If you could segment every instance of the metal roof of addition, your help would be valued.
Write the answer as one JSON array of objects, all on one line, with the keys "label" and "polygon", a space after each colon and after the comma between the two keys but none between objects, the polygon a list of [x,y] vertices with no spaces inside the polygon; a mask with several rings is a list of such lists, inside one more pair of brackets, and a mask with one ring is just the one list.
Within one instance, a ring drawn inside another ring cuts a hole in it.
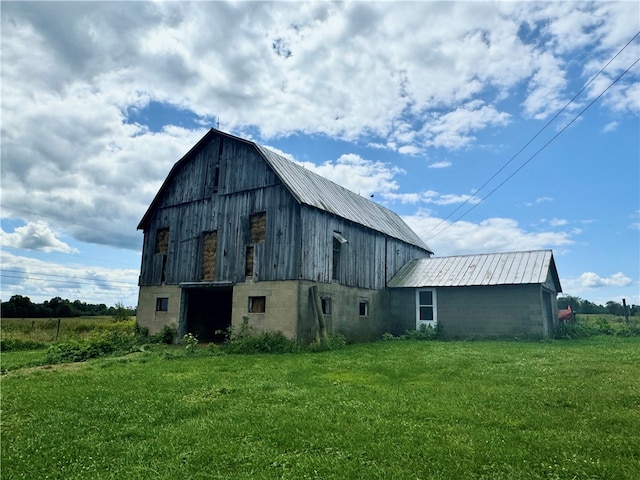
[{"label": "metal roof of addition", "polygon": [[550,278],[558,292],[562,291],[553,256],[551,250],[532,251],[470,255],[463,256],[435,257],[413,260],[404,266],[388,283],[388,288],[452,287],[492,285],[544,284]]}]

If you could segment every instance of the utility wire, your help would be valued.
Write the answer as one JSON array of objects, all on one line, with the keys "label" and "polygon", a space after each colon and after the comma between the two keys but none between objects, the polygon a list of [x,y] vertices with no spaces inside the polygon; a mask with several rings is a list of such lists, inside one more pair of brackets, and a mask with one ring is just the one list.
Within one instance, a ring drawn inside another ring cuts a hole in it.
[{"label": "utility wire", "polygon": [[0,272],[0,276],[5,276],[9,277],[9,275],[5,275],[5,271],[7,273],[16,274],[16,276],[10,278],[24,278],[45,277],[49,277],[62,278],[68,280],[83,282],[99,282],[111,284],[134,285],[138,283],[105,279],[101,279],[86,277],[73,277],[65,275],[43,273],[39,272],[24,272],[19,270],[1,269]]},{"label": "utility wire", "polygon": [[567,124],[560,130],[513,172],[486,195],[481,198],[479,202],[475,204],[440,231],[434,234],[429,240],[431,240],[445,231],[477,207],[481,203],[488,198],[512,178],[549,145],[554,141],[605,94],[613,86],[640,61],[640,56],[625,70],[614,80],[595,98],[584,108]]},{"label": "utility wire", "polygon": [[[560,110],[517,152],[470,196],[424,235],[427,236],[441,225],[474,198],[477,198],[477,194],[481,191],[509,165],[545,130],[582,94],[590,84],[594,82],[615,59],[640,35],[640,30],[596,73],[571,99],[564,107]],[[476,205],[480,203],[494,191],[479,201]],[[468,210],[465,214],[473,210],[474,207]],[[432,238],[442,232],[437,232]],[[516,172],[522,168],[521,166]]]},{"label": "utility wire", "polygon": [[[115,283],[124,283],[121,282],[97,281],[93,280],[89,282],[85,281],[59,280],[44,278],[36,277],[28,275],[9,275],[0,273],[0,278],[11,278],[25,280],[23,279],[28,279],[38,281],[45,281],[48,283],[60,283],[69,285],[80,286],[85,286],[93,284],[99,287],[113,287]],[[130,283],[123,287],[118,288],[124,288],[131,289],[135,288],[135,285]]]}]

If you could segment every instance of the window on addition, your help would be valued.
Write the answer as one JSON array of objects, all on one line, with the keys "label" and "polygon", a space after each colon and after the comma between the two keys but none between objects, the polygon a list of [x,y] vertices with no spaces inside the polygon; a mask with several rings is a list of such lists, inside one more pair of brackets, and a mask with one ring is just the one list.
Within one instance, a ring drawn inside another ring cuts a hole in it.
[{"label": "window on addition", "polygon": [[369,312],[369,305],[368,301],[362,299],[359,303],[359,315],[362,316],[368,316]]}]

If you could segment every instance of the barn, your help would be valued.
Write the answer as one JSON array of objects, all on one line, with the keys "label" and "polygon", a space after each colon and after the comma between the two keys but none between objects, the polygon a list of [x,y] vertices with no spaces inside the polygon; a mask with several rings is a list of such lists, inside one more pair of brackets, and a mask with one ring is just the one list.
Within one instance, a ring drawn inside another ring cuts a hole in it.
[{"label": "barn", "polygon": [[397,330],[401,331],[418,328],[422,325],[439,325],[440,334],[445,338],[530,337],[549,337],[557,323],[557,295],[561,288],[553,254],[550,250],[443,257],[412,260],[400,270],[388,284],[391,294],[390,316]]},{"label": "barn", "polygon": [[316,339],[321,324],[330,333],[341,333],[351,342],[376,340],[387,332],[399,333],[437,322],[447,337],[514,335],[549,335],[556,317],[556,293],[561,291],[551,251],[439,258],[397,214],[318,175],[256,143],[212,129],[174,165],[137,227],[144,232],[139,288],[137,322],[154,334],[167,325],[175,327],[180,335],[190,332],[204,342],[224,340],[227,329],[247,323],[256,331],[280,331],[288,337],[306,343]]},{"label": "barn", "polygon": [[341,332],[350,342],[373,340],[390,330],[387,283],[411,259],[428,258],[433,253],[397,214],[318,175],[260,145],[216,130],[212,128],[172,169],[138,226],[144,233],[137,321],[154,333],[166,325],[174,325],[180,334],[193,333],[202,341],[216,341],[222,339],[221,332],[246,320],[257,331],[280,331],[291,338],[306,342],[315,339],[318,324],[323,323],[329,332]]}]

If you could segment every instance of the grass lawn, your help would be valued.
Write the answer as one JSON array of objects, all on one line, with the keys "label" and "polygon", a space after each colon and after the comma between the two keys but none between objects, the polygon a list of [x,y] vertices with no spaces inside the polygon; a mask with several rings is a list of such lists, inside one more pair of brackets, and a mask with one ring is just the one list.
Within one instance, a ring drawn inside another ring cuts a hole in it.
[{"label": "grass lawn", "polygon": [[279,355],[185,355],[183,347],[161,347],[119,358],[107,358],[76,364],[14,370],[2,376],[2,479],[8,479],[442,479],[637,479],[640,466],[640,338],[596,337],[577,341],[521,342],[433,342],[395,341],[358,345],[328,352]]}]

